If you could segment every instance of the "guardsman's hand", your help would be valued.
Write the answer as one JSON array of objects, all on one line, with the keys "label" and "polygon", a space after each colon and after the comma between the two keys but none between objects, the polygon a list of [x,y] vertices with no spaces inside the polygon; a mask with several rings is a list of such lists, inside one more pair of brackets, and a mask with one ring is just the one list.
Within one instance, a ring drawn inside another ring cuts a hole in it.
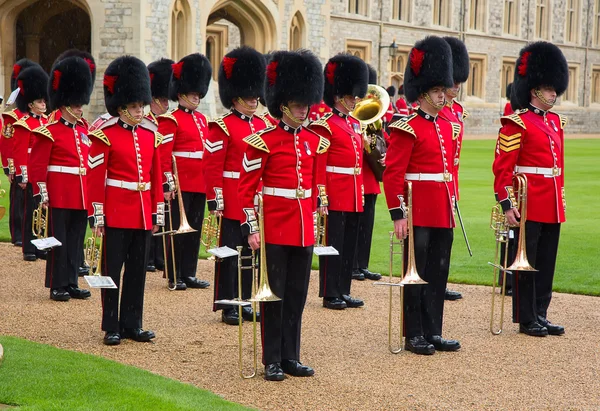
[{"label": "guardsman's hand", "polygon": [[102,236],[106,233],[105,232],[104,226],[97,226],[93,228],[94,234],[97,237]]},{"label": "guardsman's hand", "polygon": [[174,192],[165,192],[164,195],[165,201],[169,201],[174,199],[175,197],[175,196]]},{"label": "guardsman's hand", "polygon": [[255,250],[259,249],[261,244],[260,233],[253,233],[255,234],[250,234],[248,237],[248,243],[252,250],[256,251]]},{"label": "guardsman's hand", "polygon": [[21,189],[25,190],[27,186],[27,183],[20,183],[18,184]]},{"label": "guardsman's hand", "polygon": [[8,178],[9,183],[11,183],[12,184],[14,180],[14,174],[8,174],[7,178]]},{"label": "guardsman's hand", "polygon": [[328,208],[323,206],[322,207],[318,207],[317,211],[321,216],[324,215],[328,215]]},{"label": "guardsman's hand", "polygon": [[506,211],[505,215],[508,223],[511,226],[518,226],[519,224],[520,214],[517,208],[511,208],[510,210]]},{"label": "guardsman's hand", "polygon": [[153,225],[152,228],[152,234],[154,234],[158,232],[159,230],[159,226],[157,225]]},{"label": "guardsman's hand", "polygon": [[222,217],[223,215],[223,211],[221,210],[214,210],[210,212],[212,213],[217,217]]},{"label": "guardsman's hand", "polygon": [[404,219],[394,220],[394,232],[397,239],[404,239],[407,237],[408,233],[408,221],[405,217]]}]

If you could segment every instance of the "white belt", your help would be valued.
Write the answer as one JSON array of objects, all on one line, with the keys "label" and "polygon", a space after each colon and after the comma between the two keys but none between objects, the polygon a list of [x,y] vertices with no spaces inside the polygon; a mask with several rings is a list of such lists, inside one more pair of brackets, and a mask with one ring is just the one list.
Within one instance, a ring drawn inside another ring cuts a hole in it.
[{"label": "white belt", "polygon": [[300,199],[311,198],[312,189],[305,189],[307,190],[301,188],[297,189],[289,189],[266,187],[266,185],[263,189],[263,194],[266,195],[296,199]]},{"label": "white belt", "polygon": [[558,167],[546,168],[540,167],[520,166],[516,165],[515,168],[515,172],[520,173],[543,175],[546,177],[551,177],[560,176],[562,173],[562,169]]},{"label": "white belt", "polygon": [[221,175],[225,178],[235,179],[239,179],[240,177],[240,172],[228,171],[223,171],[223,175]]},{"label": "white belt", "polygon": [[446,182],[452,182],[452,174],[447,172],[445,173],[405,173],[405,180],[420,181]]},{"label": "white belt", "polygon": [[196,159],[202,159],[203,157],[203,153],[202,151],[188,152],[177,151],[173,151],[172,154],[177,157],[191,158]]},{"label": "white belt", "polygon": [[326,166],[326,171],[328,172],[340,174],[353,175],[359,175],[361,172],[361,167],[344,167],[330,166]]},{"label": "white belt", "polygon": [[53,172],[69,174],[76,175],[86,175],[86,168],[74,167],[60,166],[54,165],[50,165],[46,168],[48,172]]},{"label": "white belt", "polygon": [[129,182],[118,180],[107,178],[106,181],[107,186],[117,187],[133,191],[146,191],[150,190],[151,186],[150,182],[145,183]]}]

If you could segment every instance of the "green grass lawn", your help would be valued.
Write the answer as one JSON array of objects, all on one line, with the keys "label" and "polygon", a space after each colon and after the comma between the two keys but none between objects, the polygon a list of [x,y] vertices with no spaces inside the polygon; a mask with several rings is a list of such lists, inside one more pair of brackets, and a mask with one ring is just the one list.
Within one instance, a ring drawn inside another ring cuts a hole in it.
[{"label": "green grass lawn", "polygon": [[49,346],[11,337],[0,337],[0,342],[4,347],[5,359],[0,368],[0,404],[18,405],[20,410],[62,410],[162,410],[248,410],[248,408],[226,401],[216,395],[193,386],[153,374],[134,367],[124,365],[95,356],[62,350]]}]

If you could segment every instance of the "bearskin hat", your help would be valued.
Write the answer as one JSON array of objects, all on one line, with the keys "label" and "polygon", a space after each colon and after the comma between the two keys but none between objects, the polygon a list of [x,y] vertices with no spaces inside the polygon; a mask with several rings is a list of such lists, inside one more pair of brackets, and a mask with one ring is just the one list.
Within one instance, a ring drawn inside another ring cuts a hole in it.
[{"label": "bearskin hat", "polygon": [[267,107],[271,115],[276,118],[281,118],[283,114],[280,108],[281,105],[292,101],[308,105],[320,103],[323,93],[323,77],[322,66],[318,58],[311,52],[307,50],[298,50],[293,52],[289,51],[277,51],[272,54],[266,69],[266,79],[265,94]]},{"label": "bearskin hat", "polygon": [[530,90],[543,86],[548,86],[554,88],[558,96],[562,95],[568,87],[569,76],[568,73],[568,64],[563,54],[559,48],[553,44],[548,42],[539,41],[530,44],[521,49],[519,56],[516,62],[516,67],[511,95],[511,105],[514,110],[527,107],[530,101]]},{"label": "bearskin hat", "polygon": [[170,99],[177,102],[179,94],[185,94],[195,92],[200,94],[200,98],[204,98],[207,93],[212,74],[212,68],[208,59],[203,55],[198,53],[194,53],[183,58],[172,66],[173,70],[170,83]]},{"label": "bearskin hat", "polygon": [[229,109],[233,106],[232,100],[238,97],[258,97],[262,95],[264,89],[266,64],[265,57],[251,47],[243,46],[233,50],[226,55],[220,65],[218,74],[219,94],[223,106]]},{"label": "bearskin hat", "polygon": [[162,58],[149,64],[147,68],[149,72],[151,87],[151,96],[157,98],[169,98],[169,86],[172,73],[172,66],[175,61],[166,58]]},{"label": "bearskin hat", "polygon": [[59,61],[57,60],[51,70],[48,85],[48,92],[51,111],[63,106],[80,105],[89,104],[92,87],[92,78],[89,66],[87,62],[79,57],[72,56]]},{"label": "bearskin hat", "polygon": [[343,96],[348,95],[363,98],[367,91],[369,76],[367,64],[359,58],[350,54],[340,53],[329,60],[326,65],[324,70],[325,80],[323,99],[326,104],[333,108],[336,96]]},{"label": "bearskin hat", "polygon": [[369,65],[367,65],[368,67],[368,84],[378,85],[377,84],[378,77],[377,72],[373,66]]},{"label": "bearskin hat", "polygon": [[470,72],[469,55],[465,45],[460,39],[453,37],[442,37],[450,46],[452,54],[452,69],[454,83],[463,83],[467,81]]},{"label": "bearskin hat", "polygon": [[33,62],[33,61],[26,58],[22,58],[14,64],[10,82],[11,92],[15,90],[18,87],[17,82],[17,78],[21,71],[27,68],[32,66],[36,66],[41,67],[38,63]]},{"label": "bearskin hat", "polygon": [[105,103],[108,113],[113,116],[118,116],[120,108],[130,103],[141,102],[145,105],[150,104],[152,98],[151,93],[149,72],[145,64],[138,58],[131,56],[122,56],[111,62],[105,71],[103,80]]},{"label": "bearskin hat", "polygon": [[394,97],[396,94],[396,90],[395,86],[391,85],[386,90],[388,94],[390,97]]},{"label": "bearskin hat", "polygon": [[48,101],[48,75],[39,65],[34,65],[22,70],[21,70],[17,78],[17,85],[20,89],[19,93],[16,98],[16,105],[19,110],[26,114],[29,110],[28,104],[38,99],[43,99]]},{"label": "bearskin hat", "polygon": [[512,90],[513,83],[512,82],[508,84],[507,83],[506,90],[506,98],[510,100],[510,98]]},{"label": "bearskin hat", "polygon": [[398,95],[400,96],[404,95],[404,88],[403,84],[399,86],[398,91]]},{"label": "bearskin hat", "polygon": [[92,78],[91,87],[93,92],[96,75],[96,66],[95,61],[92,55],[88,52],[82,50],[76,49],[69,49],[60,54],[55,61],[56,62],[60,61],[68,57],[73,57],[73,56],[82,58],[88,64]]},{"label": "bearskin hat", "polygon": [[428,36],[425,39],[418,41],[410,51],[404,77],[404,89],[407,100],[411,102],[417,101],[418,97],[432,88],[437,86],[448,87],[452,87],[454,83],[452,72],[452,52],[448,43],[441,38],[436,36]]}]

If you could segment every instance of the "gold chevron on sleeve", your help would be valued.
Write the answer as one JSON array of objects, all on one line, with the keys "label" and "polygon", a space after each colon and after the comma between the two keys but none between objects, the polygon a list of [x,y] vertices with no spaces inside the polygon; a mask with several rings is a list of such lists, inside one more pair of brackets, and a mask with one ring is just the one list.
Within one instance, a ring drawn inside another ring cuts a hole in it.
[{"label": "gold chevron on sleeve", "polygon": [[104,143],[108,146],[111,146],[111,144],[108,138],[105,134],[101,129],[98,129],[88,134],[88,136],[91,136],[96,138]]},{"label": "gold chevron on sleeve", "polygon": [[510,136],[506,136],[504,133],[499,133],[498,144],[499,149],[505,152],[510,152],[520,148],[521,142],[521,133],[516,133]]}]

